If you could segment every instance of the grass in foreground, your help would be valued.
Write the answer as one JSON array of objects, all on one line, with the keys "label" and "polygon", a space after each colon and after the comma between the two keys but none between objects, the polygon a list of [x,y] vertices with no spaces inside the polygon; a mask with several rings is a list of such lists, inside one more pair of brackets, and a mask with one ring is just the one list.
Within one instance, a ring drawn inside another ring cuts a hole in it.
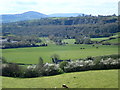
[{"label": "grass in foreground", "polygon": [[24,79],[18,78],[2,77],[3,81],[2,85],[4,85],[1,87],[6,88],[55,88],[53,87],[61,88],[61,85],[64,84],[68,85],[69,88],[118,88],[118,70],[96,70],[94,71],[77,72],[73,73],[67,73],[60,75],[46,77],[32,78],[26,78]]}]

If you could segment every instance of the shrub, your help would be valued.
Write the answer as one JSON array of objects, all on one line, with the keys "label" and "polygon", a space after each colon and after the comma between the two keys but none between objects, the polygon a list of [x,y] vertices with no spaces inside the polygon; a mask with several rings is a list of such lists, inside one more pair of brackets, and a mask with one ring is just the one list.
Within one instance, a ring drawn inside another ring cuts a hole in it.
[{"label": "shrub", "polygon": [[69,62],[64,61],[60,63],[59,66],[64,72],[64,67],[66,67],[68,63]]},{"label": "shrub", "polygon": [[90,56],[89,56],[85,59],[88,60],[94,60],[94,57]]},{"label": "shrub", "polygon": [[31,77],[45,76],[55,75],[63,73],[63,70],[60,69],[58,65],[54,64],[50,64],[46,63],[43,67],[40,66],[39,68],[39,65],[28,66],[24,73],[24,77],[33,78]]},{"label": "shrub", "polygon": [[120,66],[120,59],[116,59],[110,58],[104,59],[106,60],[102,59],[100,61],[100,57],[99,59],[92,61],[94,60],[84,60],[86,61],[82,60],[80,61],[68,62],[68,64],[64,67],[64,71],[66,72],[70,72],[83,71],[90,70],[105,69],[116,69],[120,68],[119,64]]},{"label": "shrub", "polygon": [[0,62],[4,63],[8,63],[6,59],[4,57],[0,57]]},{"label": "shrub", "polygon": [[30,65],[32,66],[28,66],[23,72],[23,77],[29,78],[38,77],[39,75],[39,70],[38,65]]},{"label": "shrub", "polygon": [[56,61],[59,60],[60,57],[58,56],[60,55],[55,54],[51,56],[53,64],[54,63],[58,62]]},{"label": "shrub", "polygon": [[4,76],[15,77],[19,77],[21,73],[20,68],[17,64],[13,63],[11,64],[6,64],[6,66],[2,68],[2,75]]},{"label": "shrub", "polygon": [[94,70],[101,69],[99,70],[104,69],[119,69],[120,67],[120,59],[118,55],[110,55],[106,56],[101,56],[93,58],[95,60],[91,60],[90,61],[91,57],[87,59],[83,60],[79,60],[68,62],[64,61],[59,64],[51,64],[49,63],[43,64],[43,59],[41,58],[40,57],[39,64],[35,65],[31,65],[26,68],[27,67],[22,68],[17,65],[18,64],[13,63],[2,64],[2,69],[3,73],[1,74],[4,76],[15,77],[32,78],[32,77],[47,76],[61,74],[65,72],[75,72],[79,71]]},{"label": "shrub", "polygon": [[71,62],[67,62],[69,63],[65,66],[67,67],[64,67],[64,71],[67,72],[74,72],[82,70],[82,69],[84,66],[84,61],[73,61]]},{"label": "shrub", "polygon": [[38,71],[34,69],[26,69],[23,75],[23,77],[31,78],[34,77],[38,77],[39,75],[38,76]]},{"label": "shrub", "polygon": [[60,74],[64,72],[59,68],[59,66],[55,64],[50,64],[46,63],[43,68],[44,72],[43,75],[47,76]]}]

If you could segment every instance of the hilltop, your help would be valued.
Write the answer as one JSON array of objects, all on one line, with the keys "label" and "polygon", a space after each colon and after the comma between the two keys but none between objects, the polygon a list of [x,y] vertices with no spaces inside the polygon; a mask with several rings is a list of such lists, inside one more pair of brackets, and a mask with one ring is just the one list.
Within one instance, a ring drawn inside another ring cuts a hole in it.
[{"label": "hilltop", "polygon": [[5,15],[7,14],[2,15],[2,22],[5,23],[11,22],[22,21],[26,20],[39,19],[45,17],[47,17],[47,15],[40,13],[32,11],[28,11],[30,12],[26,12],[21,14],[9,14]]}]

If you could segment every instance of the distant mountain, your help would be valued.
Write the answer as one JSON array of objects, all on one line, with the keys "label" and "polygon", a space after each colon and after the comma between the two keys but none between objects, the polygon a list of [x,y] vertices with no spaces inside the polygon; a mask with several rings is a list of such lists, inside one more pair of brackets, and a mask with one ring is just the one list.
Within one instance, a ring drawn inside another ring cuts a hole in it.
[{"label": "distant mountain", "polygon": [[50,14],[49,17],[73,17],[85,15],[86,14],[78,13],[56,13],[54,14]]},{"label": "distant mountain", "polygon": [[29,11],[21,14],[8,14],[0,15],[1,17],[2,15],[2,22],[5,23],[14,22],[19,21],[30,20],[43,18],[50,17],[71,17],[82,16],[86,14],[78,13],[57,13],[48,15],[33,11]]},{"label": "distant mountain", "polygon": [[22,21],[27,20],[38,19],[46,17],[49,17],[47,15],[40,13],[32,11],[28,11],[30,12],[26,12],[21,14],[8,14],[2,15],[2,22],[4,23],[11,22]]}]

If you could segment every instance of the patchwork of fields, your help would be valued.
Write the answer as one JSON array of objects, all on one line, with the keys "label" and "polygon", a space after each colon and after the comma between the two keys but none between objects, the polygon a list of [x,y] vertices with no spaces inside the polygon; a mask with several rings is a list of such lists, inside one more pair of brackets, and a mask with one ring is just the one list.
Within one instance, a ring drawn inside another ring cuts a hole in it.
[{"label": "patchwork of fields", "polygon": [[[118,54],[118,46],[116,45],[94,45],[96,46],[90,45],[74,45],[75,39],[65,39],[62,41],[69,44],[65,45],[55,45],[54,42],[53,42],[47,38],[39,38],[41,39],[43,43],[47,43],[49,45],[46,47],[39,47],[17,48],[7,49],[3,49],[2,52],[3,57],[5,57],[8,62],[22,63],[27,64],[37,64],[40,56],[41,57],[44,59],[44,63],[48,62],[50,63],[52,62],[51,57],[52,55],[57,54],[59,55],[60,59],[64,60],[66,59],[70,59],[74,60],[82,58],[85,58],[89,56],[101,56],[105,55]],[[5,88],[55,88],[53,87],[61,88],[61,85],[65,83],[67,85],[71,88],[118,88],[118,70],[94,70],[96,71],[77,72],[71,73],[67,73],[59,75],[46,77],[30,78],[23,79],[21,78],[2,77],[2,87]],[[93,41],[99,41],[109,39],[107,38],[92,38]],[[113,39],[106,42],[114,43],[116,43],[118,42],[118,38],[117,39]],[[117,36],[118,35],[114,36],[112,37],[117,37]],[[81,48],[85,48],[86,49],[81,49]],[[96,48],[97,47],[99,48]]]},{"label": "patchwork of fields", "polygon": [[4,85],[1,87],[6,88],[56,88],[54,87],[59,88],[61,88],[61,85],[64,84],[68,85],[69,88],[118,88],[118,70],[98,70],[93,71],[79,72],[71,73],[67,73],[60,75],[46,77],[30,78],[23,79],[17,78],[6,77],[2,77],[3,81],[2,85]]},{"label": "patchwork of fields", "polygon": [[[52,60],[51,61],[51,57],[53,54],[57,54],[61,57],[59,58],[64,60],[66,59],[70,59],[74,60],[76,59],[85,58],[89,56],[99,56],[104,55],[117,54],[118,52],[118,46],[116,45],[97,45],[93,47],[92,45],[78,45],[70,44],[72,45],[68,44],[70,45],[61,45],[63,46],[57,45],[49,45],[46,47],[39,47],[25,48],[21,48],[7,49],[3,49],[2,54],[3,52],[3,57],[4,57],[8,60],[6,61],[19,63],[32,64],[36,64],[38,61],[39,57],[42,57],[44,60],[44,62],[51,62]],[[79,49],[81,48],[86,48],[84,49]],[[98,47],[100,48],[95,48]]]},{"label": "patchwork of fields", "polygon": [[[1,47],[0,51],[2,52],[2,56],[0,61],[3,62],[0,66],[0,71],[2,71],[2,75],[0,77],[1,82],[0,83],[0,87],[5,88],[11,88],[11,90],[14,88],[42,88],[45,90],[49,90],[49,88],[54,90],[58,90],[58,88],[62,88],[62,85],[65,84],[70,88],[110,88],[119,88],[118,84],[118,74],[120,69],[119,65],[120,55],[117,55],[119,50],[120,42],[119,44],[120,36],[120,31],[118,27],[118,17],[116,14],[110,15],[100,15],[96,16],[79,13],[67,13],[69,14],[60,13],[48,15],[32,11],[22,13],[18,15],[18,14],[7,17],[7,16],[3,15],[7,21],[3,21],[2,25],[0,25],[2,28],[2,34],[0,35],[1,43],[0,47]],[[78,60],[78,59],[82,61],[70,62],[61,62],[64,60],[68,61],[73,60]],[[63,2],[61,3],[65,5],[70,3],[65,2],[65,4]],[[26,2],[24,6],[28,3]],[[53,60],[51,59],[53,55]],[[51,5],[55,6],[52,3]],[[74,11],[74,8],[71,10]],[[12,21],[12,23],[8,23]],[[78,15],[71,15],[76,14]],[[90,58],[95,57],[97,58]],[[30,65],[35,64],[37,65]],[[20,23],[19,21],[20,18]],[[55,64],[50,64],[53,63]]]}]

